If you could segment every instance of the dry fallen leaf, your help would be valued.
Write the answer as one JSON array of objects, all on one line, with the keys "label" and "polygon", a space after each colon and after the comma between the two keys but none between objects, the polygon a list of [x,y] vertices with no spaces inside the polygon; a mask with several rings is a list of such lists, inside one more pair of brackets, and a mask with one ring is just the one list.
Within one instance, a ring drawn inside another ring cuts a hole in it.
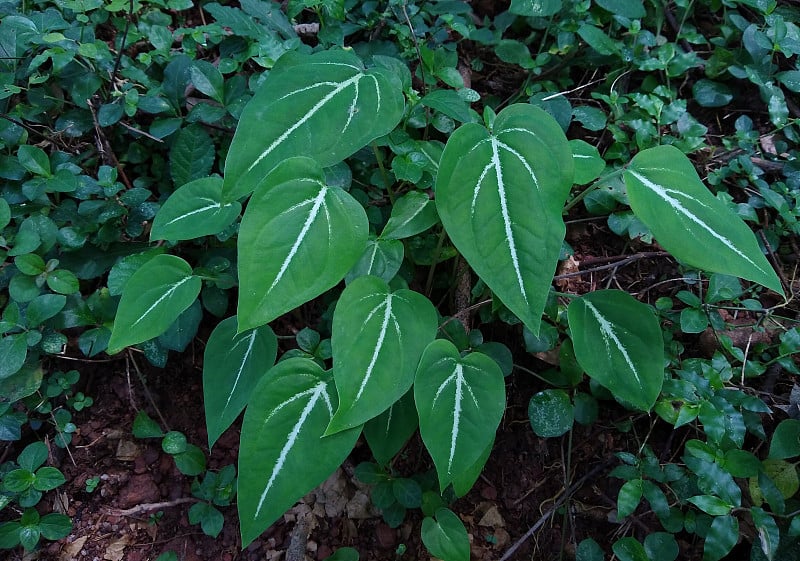
[{"label": "dry fallen leaf", "polygon": [[66,544],[59,557],[59,561],[74,561],[79,555],[85,544],[88,539],[88,536],[82,536],[69,543]]},{"label": "dry fallen leaf", "polygon": [[109,544],[106,549],[103,558],[108,561],[122,561],[124,557],[124,549],[130,542],[129,536],[125,535]]}]

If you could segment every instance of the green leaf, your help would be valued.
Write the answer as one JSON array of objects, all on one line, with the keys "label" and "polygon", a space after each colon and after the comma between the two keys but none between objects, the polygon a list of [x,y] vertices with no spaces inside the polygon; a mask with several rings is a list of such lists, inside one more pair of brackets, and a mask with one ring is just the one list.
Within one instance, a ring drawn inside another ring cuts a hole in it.
[{"label": "green leaf", "polygon": [[337,404],[336,393],[331,374],[323,371],[314,361],[300,358],[291,358],[276,364],[258,384],[245,413],[242,429],[239,460],[238,507],[243,548],[247,545],[297,501],[323,481],[341,464],[351,451],[360,433],[358,428],[323,437]]},{"label": "green leaf", "polygon": [[645,411],[651,410],[660,392],[664,377],[663,343],[659,322],[649,306],[639,302],[625,292],[614,290],[596,291],[573,300],[568,307],[568,316],[576,358],[588,375],[610,390],[615,397]]},{"label": "green leaf", "polygon": [[149,417],[145,411],[140,410],[134,420],[132,428],[133,435],[137,438],[161,438],[164,434],[160,426],[153,419]]},{"label": "green leaf", "polygon": [[532,332],[537,333],[548,292],[561,250],[565,229],[561,214],[563,205],[573,181],[573,159],[569,145],[559,125],[544,110],[528,105],[513,105],[502,111],[495,120],[492,132],[477,124],[465,124],[451,136],[442,155],[436,186],[436,205],[445,228],[453,243],[474,270],[500,299]]},{"label": "green leaf", "polygon": [[195,503],[189,510],[188,516],[190,524],[200,524],[204,534],[216,538],[222,530],[224,523],[224,517],[217,509],[210,504],[205,502]]},{"label": "green leaf", "polygon": [[773,433],[770,444],[768,457],[772,459],[783,459],[795,457],[800,455],[800,421],[793,419],[786,419],[780,422]]},{"label": "green leaf", "polygon": [[36,471],[33,487],[39,491],[48,491],[56,488],[64,484],[66,481],[65,477],[61,471],[54,467],[47,466],[41,468]]},{"label": "green leaf", "polygon": [[191,477],[199,475],[206,471],[206,459],[202,450],[194,444],[187,444],[186,449],[182,452],[173,455],[173,458],[179,471],[183,474]]},{"label": "green leaf", "polygon": [[604,552],[598,543],[593,538],[588,538],[581,541],[577,546],[575,561],[604,561],[605,559]]},{"label": "green leaf", "polygon": [[577,31],[578,35],[592,48],[598,53],[607,56],[616,54],[620,51],[618,46],[601,28],[588,24],[583,24]]},{"label": "green leaf", "polygon": [[173,455],[181,453],[186,451],[188,444],[186,437],[184,434],[178,431],[169,431],[164,435],[161,446],[163,451],[168,454]]},{"label": "green leaf", "polygon": [[344,278],[348,284],[357,278],[370,275],[377,277],[389,283],[394,278],[401,267],[404,255],[404,247],[401,241],[392,239],[386,240],[380,238],[367,240],[366,248],[357,262]]},{"label": "green leaf", "polygon": [[509,10],[510,13],[526,17],[546,17],[551,16],[559,12],[562,8],[562,0],[512,0]]},{"label": "green leaf", "polygon": [[244,409],[259,381],[274,364],[277,354],[277,338],[269,325],[237,334],[237,318],[233,316],[224,320],[217,325],[209,338],[204,353],[203,372],[204,403],[209,445],[211,449],[219,437],[235,420]]},{"label": "green leaf", "polygon": [[19,162],[26,170],[35,175],[48,177],[52,176],[49,158],[45,152],[40,147],[29,145],[20,145],[17,154]]},{"label": "green leaf", "polygon": [[406,508],[420,508],[422,501],[422,490],[418,482],[412,479],[406,478],[397,478],[392,481],[393,492],[397,501]]},{"label": "green leaf", "polygon": [[66,295],[73,294],[80,290],[80,284],[78,279],[74,273],[66,269],[56,269],[47,275],[46,282],[48,287],[55,292]]},{"label": "green leaf", "polygon": [[153,221],[150,237],[151,240],[187,240],[217,234],[234,222],[241,212],[241,204],[236,201],[226,203],[222,202],[222,179],[216,176],[193,180],[179,187],[160,208]]},{"label": "green leaf", "polygon": [[72,522],[68,515],[57,513],[50,513],[43,516],[39,521],[38,526],[43,538],[54,541],[61,539],[67,536],[72,529]]},{"label": "green leaf", "polygon": [[192,268],[182,259],[174,255],[162,254],[154,257],[139,268],[127,282],[119,305],[107,351],[113,354],[128,346],[151,339],[163,333],[177,318],[186,309],[194,302],[200,291],[202,282],[200,278],[192,275]]},{"label": "green leaf", "polygon": [[349,51],[326,51],[311,55],[303,55],[293,52],[283,54],[243,111],[226,161],[224,195],[232,201],[253,191],[267,173],[284,159],[302,154],[317,161],[323,167],[338,163],[375,139],[392,131],[403,114],[404,102],[401,91],[388,70],[377,68],[364,71],[360,60]]},{"label": "green leaf", "polygon": [[638,218],[646,224],[663,247],[686,265],[710,271],[728,274],[754,281],[783,295],[781,282],[762,253],[752,231],[720,200],[712,196],[702,183],[688,158],[675,147],[666,145],[640,151],[634,158],[624,175],[631,207]]},{"label": "green leaf", "polygon": [[25,469],[14,469],[5,474],[2,481],[2,490],[14,493],[21,493],[29,489],[35,483],[35,475],[31,470]]},{"label": "green leaf", "polygon": [[733,506],[713,495],[699,495],[697,496],[689,497],[687,500],[696,506],[705,513],[715,516],[721,516],[729,514],[733,507]]},{"label": "green leaf", "polygon": [[369,276],[356,279],[342,293],[334,313],[331,343],[335,359],[333,371],[339,398],[339,407],[326,432],[332,434],[364,423],[385,411],[411,388],[420,359],[426,347],[436,336],[437,318],[435,309],[427,298],[406,288],[392,292],[384,280]]},{"label": "green leaf", "polygon": [[19,538],[21,526],[20,526],[19,522],[14,521],[8,522],[0,523],[0,549],[13,549],[20,543]]},{"label": "green leaf", "polygon": [[444,561],[470,561],[470,544],[467,532],[460,518],[449,509],[441,508],[435,512],[435,518],[425,517],[422,524],[421,537],[425,546],[432,555]]},{"label": "green leaf", "polygon": [[176,136],[169,155],[170,169],[171,176],[176,186],[180,187],[194,180],[206,178],[210,172],[215,160],[215,151],[214,144],[211,138],[200,125],[194,124],[181,130]]},{"label": "green leaf", "polygon": [[732,90],[725,84],[705,79],[700,79],[695,82],[692,88],[693,95],[698,104],[703,107],[721,107],[726,105],[732,101],[733,97]]},{"label": "green leaf", "polygon": [[777,553],[780,541],[780,531],[773,517],[762,509],[758,507],[752,507],[750,510],[752,518],[758,534],[758,540],[761,550],[769,561],[775,560],[775,554]]},{"label": "green leaf", "polygon": [[374,457],[381,465],[387,465],[390,461],[403,447],[416,430],[419,424],[418,416],[414,402],[413,391],[410,390],[384,412],[367,422],[364,426],[363,433]]},{"label": "green leaf", "polygon": [[648,559],[652,561],[674,561],[680,553],[680,549],[676,540],[673,534],[665,532],[655,532],[646,536],[644,540],[644,548]]},{"label": "green leaf", "polygon": [[568,394],[564,390],[549,389],[537,393],[531,398],[528,408],[528,416],[534,432],[539,436],[545,438],[557,437],[563,435],[571,429],[574,418],[574,409]]},{"label": "green leaf", "polygon": [[359,555],[357,550],[353,548],[347,547],[343,547],[336,550],[333,555],[327,557],[325,561],[359,561]]},{"label": "green leaf", "polygon": [[25,448],[20,454],[17,459],[17,463],[22,469],[33,472],[45,463],[48,457],[49,452],[46,444],[42,442],[35,442],[25,447]]},{"label": "green leaf", "polygon": [[31,276],[35,276],[40,274],[45,271],[46,265],[42,257],[36,254],[31,253],[18,256],[14,260],[14,264],[21,273]]},{"label": "green leaf", "polygon": [[494,439],[483,451],[476,462],[467,469],[463,471],[452,480],[452,488],[456,497],[463,497],[471,490],[475,483],[481,475],[484,467],[493,449],[494,444]]},{"label": "green leaf", "polygon": [[[31,395],[40,389],[43,373],[42,368],[38,365],[24,365],[16,372],[5,378],[0,377],[0,394],[6,400],[10,402],[17,401]],[[0,356],[0,363],[2,363],[2,356]],[[20,337],[24,339],[24,334]]]},{"label": "green leaf", "polygon": [[0,340],[0,380],[8,378],[18,372],[22,367],[27,356],[27,351],[28,347],[25,334],[17,334],[4,337]]},{"label": "green leaf", "polygon": [[4,198],[0,198],[0,230],[4,229],[10,222],[11,218],[11,212],[10,207],[8,203]]},{"label": "green leaf", "polygon": [[587,184],[597,179],[605,168],[605,161],[600,155],[598,149],[584,141],[577,139],[569,140],[570,147],[572,151],[575,170],[574,182],[579,185]]},{"label": "green leaf", "polygon": [[616,541],[612,546],[612,550],[616,556],[621,561],[651,561],[646,552],[642,544],[634,538],[630,537],[626,537]]},{"label": "green leaf", "polygon": [[26,551],[33,551],[37,546],[41,536],[41,533],[37,523],[36,525],[22,526],[19,532],[20,542],[23,547]]},{"label": "green leaf", "polygon": [[505,388],[502,372],[493,360],[482,353],[474,352],[462,357],[456,347],[447,340],[436,340],[427,347],[420,361],[414,385],[414,395],[419,415],[421,436],[435,464],[442,490],[460,474],[470,469],[493,440],[505,407]]},{"label": "green leaf", "polygon": [[739,538],[739,527],[738,520],[731,515],[715,517],[707,534],[704,546],[703,561],[718,561],[726,556],[733,548],[736,544]]},{"label": "green leaf", "polygon": [[224,105],[224,78],[218,69],[212,64],[203,60],[195,60],[190,70],[190,75],[192,83],[198,90],[220,103]]},{"label": "green leaf", "polygon": [[411,237],[423,232],[438,222],[438,216],[435,203],[425,192],[414,190],[399,198],[392,207],[391,215],[380,236],[383,240],[401,239]]},{"label": "green leaf", "polygon": [[451,90],[437,89],[422,98],[419,103],[437,111],[457,121],[464,123],[474,121],[473,114],[470,112],[468,103],[462,99],[458,92]]},{"label": "green leaf", "polygon": [[66,304],[66,296],[58,294],[45,294],[36,297],[29,303],[25,311],[26,321],[28,327],[33,328],[37,327],[46,320],[53,317],[61,311]]},{"label": "green leaf", "polygon": [[625,482],[620,489],[617,499],[617,520],[621,520],[634,512],[638,506],[643,496],[643,481],[640,477]]},{"label": "green leaf", "polygon": [[633,19],[645,18],[646,13],[643,2],[643,0],[594,0],[599,6],[615,15]]},{"label": "green leaf", "polygon": [[324,172],[317,163],[307,158],[290,158],[275,168],[250,200],[241,223],[238,242],[240,287],[238,312],[240,331],[262,325],[295,308],[332,287],[340,281],[361,256],[367,240],[368,222],[364,209],[354,198],[341,189],[329,187],[324,183]]}]

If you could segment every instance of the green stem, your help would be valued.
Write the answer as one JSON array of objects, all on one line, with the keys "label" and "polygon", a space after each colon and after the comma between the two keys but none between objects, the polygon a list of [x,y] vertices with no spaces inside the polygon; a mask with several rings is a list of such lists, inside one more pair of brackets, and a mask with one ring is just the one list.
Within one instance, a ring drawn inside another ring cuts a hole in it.
[{"label": "green stem", "polygon": [[625,170],[625,168],[620,168],[600,178],[580,193],[564,207],[564,213],[566,213],[570,210],[586,197],[590,193],[601,185],[621,175]]},{"label": "green stem", "polygon": [[426,282],[425,293],[427,297],[430,297],[436,266],[447,234],[445,229],[442,227],[433,257],[432,264]]},{"label": "green stem", "polygon": [[393,205],[395,201],[394,193],[392,189],[391,184],[389,180],[388,174],[384,165],[383,157],[374,141],[371,144],[384,184],[386,190],[390,201]]},{"label": "green stem", "polygon": [[570,299],[576,299],[581,297],[580,295],[568,293],[564,293],[556,291],[552,291],[552,295],[553,294],[558,297],[562,297]]}]

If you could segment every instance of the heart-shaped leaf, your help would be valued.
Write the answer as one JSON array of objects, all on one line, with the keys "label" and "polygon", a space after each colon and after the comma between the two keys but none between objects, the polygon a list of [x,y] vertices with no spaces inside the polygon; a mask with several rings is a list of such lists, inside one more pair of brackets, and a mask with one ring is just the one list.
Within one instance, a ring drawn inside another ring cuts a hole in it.
[{"label": "heart-shaped leaf", "polygon": [[262,325],[314,298],[340,281],[361,256],[367,240],[368,220],[363,207],[345,191],[325,185],[323,169],[313,160],[306,158],[292,158],[275,167],[250,200],[241,223],[238,242],[240,287],[238,313],[240,331]]},{"label": "heart-shaped leaf", "polygon": [[435,224],[438,220],[435,204],[425,192],[415,190],[408,193],[396,201],[392,208],[391,215],[381,234],[381,239],[401,239],[413,236],[426,230]]},{"label": "heart-shaped leaf", "polygon": [[372,453],[377,462],[386,466],[392,458],[399,452],[418,427],[418,418],[412,391],[409,391],[380,415],[370,420],[364,426],[363,432]]},{"label": "heart-shaped leaf", "polygon": [[191,266],[185,261],[177,256],[162,254],[154,257],[141,266],[126,283],[118,309],[108,347],[108,353],[113,354],[128,346],[146,341],[162,334],[196,299],[200,291],[202,282],[200,278],[193,275]]},{"label": "heart-shaped leaf", "polygon": [[419,360],[428,343],[435,338],[437,326],[437,314],[431,302],[421,295],[406,288],[392,292],[386,282],[376,277],[368,276],[354,280],[342,293],[334,313],[331,342],[334,358],[334,374],[340,405],[328,429],[329,434],[362,424],[385,411],[411,388]]},{"label": "heart-shaped leaf", "polygon": [[218,233],[224,229],[236,219],[241,211],[241,205],[236,201],[226,203],[222,201],[222,179],[218,177],[206,177],[189,182],[177,189],[170,196],[159,210],[154,219],[150,237],[151,240],[187,240]]},{"label": "heart-shaped leaf", "polygon": [[706,189],[688,158],[675,147],[666,145],[645,150],[636,155],[624,175],[631,207],[638,218],[647,225],[659,243],[679,260],[692,267],[736,276],[756,282],[783,295],[781,282],[761,251],[753,233],[746,224]]},{"label": "heart-shaped leaf", "polygon": [[495,361],[479,352],[473,352],[463,357],[452,343],[446,340],[436,340],[427,347],[420,361],[414,385],[414,394],[419,416],[421,436],[435,464],[442,490],[458,476],[472,467],[493,440],[505,408],[505,386],[502,372]]},{"label": "heart-shaped leaf", "polygon": [[573,159],[570,147],[559,124],[543,110],[529,105],[512,105],[496,116],[492,132],[477,124],[465,124],[451,136],[443,153],[436,185],[436,205],[448,235],[470,265],[500,299],[533,333],[538,333],[540,320],[561,249],[565,228],[561,215],[564,202],[573,182]]},{"label": "heart-shaped leaf", "polygon": [[337,405],[336,392],[330,372],[325,372],[313,361],[302,358],[290,358],[279,363],[261,380],[254,391],[243,421],[239,459],[239,476],[237,497],[242,544],[244,548],[297,501],[327,478],[348,457],[360,433],[360,428],[343,431],[331,436],[322,437]]},{"label": "heart-shaped leaf", "polygon": [[470,546],[469,537],[465,528],[459,517],[449,509],[441,508],[435,512],[435,518],[427,517],[423,520],[421,535],[423,542],[430,553],[443,561],[470,561]]},{"label": "heart-shaped leaf", "polygon": [[229,201],[251,193],[264,176],[281,161],[302,153],[318,162],[324,167],[338,163],[375,139],[392,131],[403,115],[404,103],[401,89],[388,70],[376,68],[365,71],[359,58],[347,51],[328,51],[310,55],[288,52],[281,57],[243,111],[226,160],[224,194]]},{"label": "heart-shaped leaf", "polygon": [[401,267],[404,255],[404,247],[401,241],[393,239],[370,238],[363,253],[352,269],[346,274],[345,281],[349,283],[356,278],[369,275],[375,276],[389,282],[393,279]]},{"label": "heart-shaped leaf", "polygon": [[660,392],[664,377],[663,342],[659,322],[649,306],[642,304],[626,293],[618,290],[604,290],[588,294],[571,302],[568,308],[568,315],[576,359],[588,375],[607,388],[619,399],[645,411],[651,410]]},{"label": "heart-shaped leaf", "polygon": [[224,431],[231,425],[245,407],[258,382],[274,364],[277,353],[277,338],[269,326],[264,326],[241,333],[237,333],[237,318],[233,316],[224,320],[217,325],[208,340],[204,354],[203,370],[204,403],[209,443],[209,449]]}]

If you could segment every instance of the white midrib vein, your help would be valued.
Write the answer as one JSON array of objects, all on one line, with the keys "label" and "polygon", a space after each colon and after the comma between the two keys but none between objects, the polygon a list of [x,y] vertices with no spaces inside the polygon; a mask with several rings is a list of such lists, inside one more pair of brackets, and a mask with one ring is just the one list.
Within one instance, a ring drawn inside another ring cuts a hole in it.
[{"label": "white midrib vein", "polygon": [[360,399],[370,379],[372,374],[383,344],[392,314],[392,294],[386,296],[384,314],[379,332],[377,341],[363,379],[356,395],[355,400]]},{"label": "white midrib vein", "polygon": [[281,144],[292,134],[305,123],[334,97],[351,85],[358,82],[362,77],[362,74],[358,74],[340,83],[313,106],[296,122],[285,131],[256,158],[254,162],[247,168],[247,172],[251,171],[277,147]]},{"label": "white midrib vein", "polygon": [[282,264],[274,280],[267,291],[267,295],[281,281],[288,268],[300,247],[305,240],[307,234],[318,214],[323,204],[328,191],[328,186],[322,185],[319,193],[315,198],[304,201],[301,205],[313,202],[313,205],[305,222],[298,236]]},{"label": "white midrib vein", "polygon": [[197,200],[204,201],[210,201],[212,204],[192,210],[177,217],[165,223],[165,226],[170,225],[174,223],[196,214],[210,210],[217,209],[221,209],[223,206],[221,202],[215,201],[212,199],[203,197]]},{"label": "white midrib vein", "polygon": [[320,397],[325,393],[326,383],[321,381],[313,387],[291,398],[291,400],[295,400],[306,395],[311,394],[308,402],[303,409],[297,422],[293,427],[287,438],[286,442],[281,450],[274,466],[270,477],[260,497],[254,516],[254,520],[258,518],[268,493],[284,466],[288,454],[296,443],[300,432],[307,419]]},{"label": "white midrib vein", "polygon": [[[224,408],[223,411],[225,411],[229,405],[238,385],[239,380],[251,353],[256,337],[256,330],[253,330],[250,335],[248,345],[237,372],[235,379]],[[240,345],[242,341],[241,341],[234,346],[234,349]]]},{"label": "white midrib vein", "polygon": [[520,268],[519,259],[513,232],[511,226],[511,221],[508,207],[504,181],[498,149],[499,143],[497,139],[492,137],[491,141],[492,149],[492,164],[495,170],[502,217],[510,255],[516,278],[523,299],[527,306],[528,300]]},{"label": "white midrib vein", "polygon": [[678,200],[668,194],[667,189],[655,183],[634,170],[629,170],[629,172],[647,187],[673,207],[678,212],[699,226],[724,245],[763,273],[767,273],[736,247],[732,241],[716,232],[707,224],[701,220],[690,211]]},{"label": "white midrib vein", "polygon": [[169,298],[176,290],[186,282],[194,278],[192,274],[179,281],[174,284],[150,306],[130,327],[134,327],[138,324],[159,305],[165,300]]},{"label": "white midrib vein", "polygon": [[437,390],[433,400],[434,407],[441,394],[448,385],[455,380],[453,415],[447,473],[451,474],[453,461],[459,434],[460,419],[462,410],[462,403],[464,398],[463,391],[463,387],[465,386],[470,395],[475,406],[478,407],[478,403],[476,398],[469,385],[465,383],[462,364],[456,363],[453,373],[444,380]]},{"label": "white midrib vein", "polygon": [[619,351],[622,355],[629,368],[633,374],[638,384],[642,387],[642,382],[637,370],[632,361],[626,349],[615,333],[613,326],[590,302],[583,300],[584,305],[589,309],[597,321],[600,325],[602,335],[608,352],[610,353],[610,349],[608,341],[609,337],[613,341]]}]

